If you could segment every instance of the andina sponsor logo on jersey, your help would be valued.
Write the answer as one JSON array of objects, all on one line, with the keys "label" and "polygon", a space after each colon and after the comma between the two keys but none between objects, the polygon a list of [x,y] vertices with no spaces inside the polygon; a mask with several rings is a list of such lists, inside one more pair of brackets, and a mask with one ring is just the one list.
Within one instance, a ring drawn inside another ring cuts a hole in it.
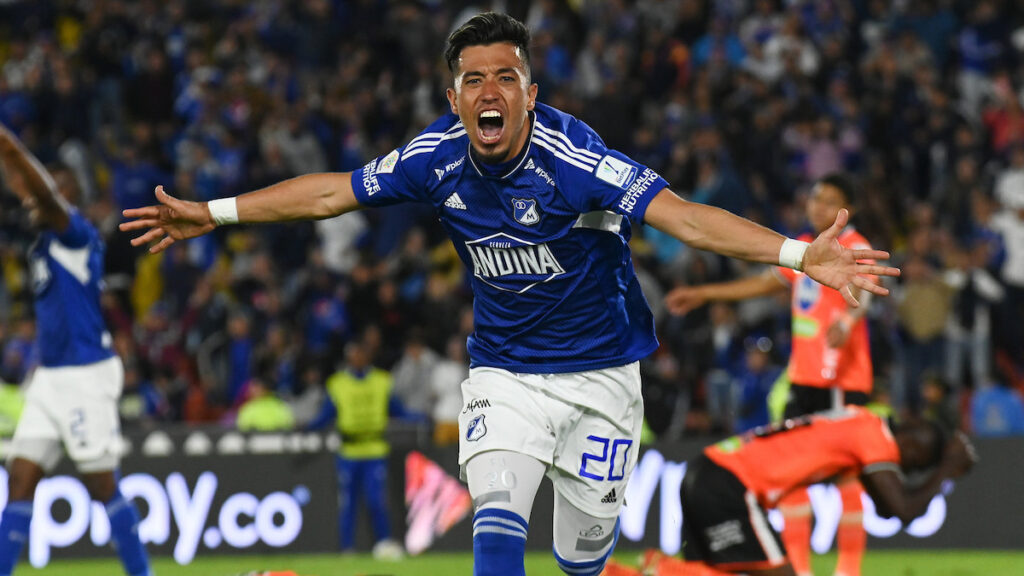
[{"label": "andina sponsor logo on jersey", "polygon": [[464,243],[472,262],[474,275],[486,283],[499,289],[523,293],[539,283],[548,281],[559,275],[564,274],[565,270],[557,260],[547,243],[533,244],[503,233]]}]

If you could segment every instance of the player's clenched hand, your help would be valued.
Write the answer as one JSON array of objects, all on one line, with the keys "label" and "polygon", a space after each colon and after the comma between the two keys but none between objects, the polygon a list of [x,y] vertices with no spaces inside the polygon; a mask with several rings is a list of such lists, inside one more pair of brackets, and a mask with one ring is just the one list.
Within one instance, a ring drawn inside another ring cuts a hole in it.
[{"label": "player's clenched hand", "polygon": [[151,254],[163,251],[176,241],[202,235],[213,230],[215,225],[206,203],[194,202],[177,199],[167,194],[161,186],[156,186],[155,194],[159,204],[135,209],[123,210],[123,216],[132,220],[120,223],[120,231],[132,231],[147,230],[143,234],[131,240],[133,247],[145,244],[153,244],[149,250]]},{"label": "player's clenched hand", "polygon": [[955,478],[966,474],[978,460],[978,456],[975,448],[966,435],[959,430],[948,443],[944,454],[942,463],[946,470],[948,477]]},{"label": "player's clenched hand", "polygon": [[665,297],[665,303],[667,308],[671,314],[680,315],[684,315],[693,310],[705,304],[707,300],[700,288],[683,286],[672,289]]},{"label": "player's clenched hand", "polygon": [[857,307],[859,303],[852,292],[855,287],[880,295],[888,295],[889,290],[873,282],[863,275],[898,276],[900,271],[896,268],[861,262],[863,260],[884,260],[889,258],[889,252],[866,249],[849,249],[839,244],[838,237],[848,221],[849,215],[847,209],[841,209],[838,214],[835,222],[829,229],[821,233],[810,245],[804,255],[803,264],[803,271],[810,277],[821,284],[831,287],[839,291],[850,306]]}]

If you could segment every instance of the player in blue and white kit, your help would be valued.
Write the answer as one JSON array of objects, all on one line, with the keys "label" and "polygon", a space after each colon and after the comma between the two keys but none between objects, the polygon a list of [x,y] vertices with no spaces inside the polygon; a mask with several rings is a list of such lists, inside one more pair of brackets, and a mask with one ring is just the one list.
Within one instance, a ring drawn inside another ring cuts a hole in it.
[{"label": "player in blue and white kit", "polygon": [[896,275],[897,269],[857,264],[856,259],[888,257],[884,252],[846,250],[835,241],[847,214],[809,247],[716,208],[685,202],[653,171],[610,149],[589,127],[562,112],[536,102],[537,86],[530,83],[528,29],[510,16],[486,12],[473,18],[449,36],[446,57],[454,78],[447,94],[451,111],[405,145],[351,173],[306,175],[237,197],[204,204],[181,201],[156,188],[159,205],[126,211],[122,230],[145,230],[133,243],[155,242],[150,251],[159,252],[177,240],[210,232],[217,224],[327,218],[358,208],[410,201],[431,203],[473,277],[475,330],[468,343],[472,369],[463,389],[465,407],[460,418],[460,463],[474,501],[474,574],[479,575],[521,575],[528,523],[536,491],[545,474],[554,483],[554,555],[563,572],[579,576],[599,574],[615,544],[625,487],[636,460],[643,411],[638,361],[656,348],[652,317],[633,271],[628,246],[632,219],[641,220],[698,248],[757,261],[803,267],[807,274],[848,294],[850,284],[880,294],[887,292],[858,274]]},{"label": "player in blue and white kit", "polygon": [[18,195],[41,231],[28,256],[34,297],[40,363],[27,386],[25,406],[15,432],[8,457],[8,501],[0,519],[0,576],[11,575],[29,533],[35,488],[44,475],[53,470],[65,450],[75,464],[92,499],[103,503],[110,520],[111,536],[127,574],[134,576],[151,575],[147,554],[138,534],[138,513],[130,500],[126,500],[118,490],[115,472],[119,463],[117,448],[120,427],[117,406],[123,383],[123,365],[111,348],[112,343],[100,310],[104,246],[98,232],[70,202],[77,193],[70,172],[59,173],[56,181],[7,129],[0,125],[0,161],[8,188]]}]

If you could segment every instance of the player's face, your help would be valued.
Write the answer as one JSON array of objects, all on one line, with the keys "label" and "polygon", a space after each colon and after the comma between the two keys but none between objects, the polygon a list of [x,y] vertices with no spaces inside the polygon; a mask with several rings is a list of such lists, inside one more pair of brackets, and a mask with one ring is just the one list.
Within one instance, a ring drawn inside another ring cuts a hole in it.
[{"label": "player's face", "polygon": [[843,193],[838,189],[831,185],[818,183],[814,186],[808,199],[806,208],[808,219],[816,232],[820,233],[829,228],[834,222],[840,209],[849,207]]},{"label": "player's face", "polygon": [[537,91],[537,84],[530,84],[526,69],[517,47],[508,43],[493,44],[467,47],[461,52],[453,88],[446,90],[452,112],[459,115],[475,152],[483,160],[490,163],[498,163],[510,160],[520,152],[528,136],[528,111],[533,110]]}]

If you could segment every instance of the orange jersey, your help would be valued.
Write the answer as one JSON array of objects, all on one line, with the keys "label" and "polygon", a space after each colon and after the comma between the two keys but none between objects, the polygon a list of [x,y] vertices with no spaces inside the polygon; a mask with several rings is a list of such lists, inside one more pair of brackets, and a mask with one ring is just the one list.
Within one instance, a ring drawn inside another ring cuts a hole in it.
[{"label": "orange jersey", "polygon": [[836,411],[824,412],[788,420],[777,426],[759,428],[740,436],[734,436],[707,448],[704,453],[718,465],[729,470],[757,497],[764,508],[773,508],[783,496],[796,488],[839,477],[859,474],[881,468],[898,469],[900,458],[898,448],[886,422],[866,409],[854,406],[849,406]]},{"label": "orange jersey", "polygon": [[[872,386],[872,368],[866,322],[861,319],[855,323],[845,345],[837,349],[828,347],[826,337],[829,326],[848,311],[848,306],[839,291],[821,285],[802,273],[791,268],[775,268],[776,274],[792,286],[792,351],[788,368],[791,381],[797,384],[819,387],[837,387],[845,391],[870,393]],[[841,232],[838,241],[842,246],[853,249],[869,249],[870,245],[853,227],[849,226]],[[804,235],[799,240],[812,241],[812,237]],[[877,277],[871,276],[872,281],[877,281]]]}]

